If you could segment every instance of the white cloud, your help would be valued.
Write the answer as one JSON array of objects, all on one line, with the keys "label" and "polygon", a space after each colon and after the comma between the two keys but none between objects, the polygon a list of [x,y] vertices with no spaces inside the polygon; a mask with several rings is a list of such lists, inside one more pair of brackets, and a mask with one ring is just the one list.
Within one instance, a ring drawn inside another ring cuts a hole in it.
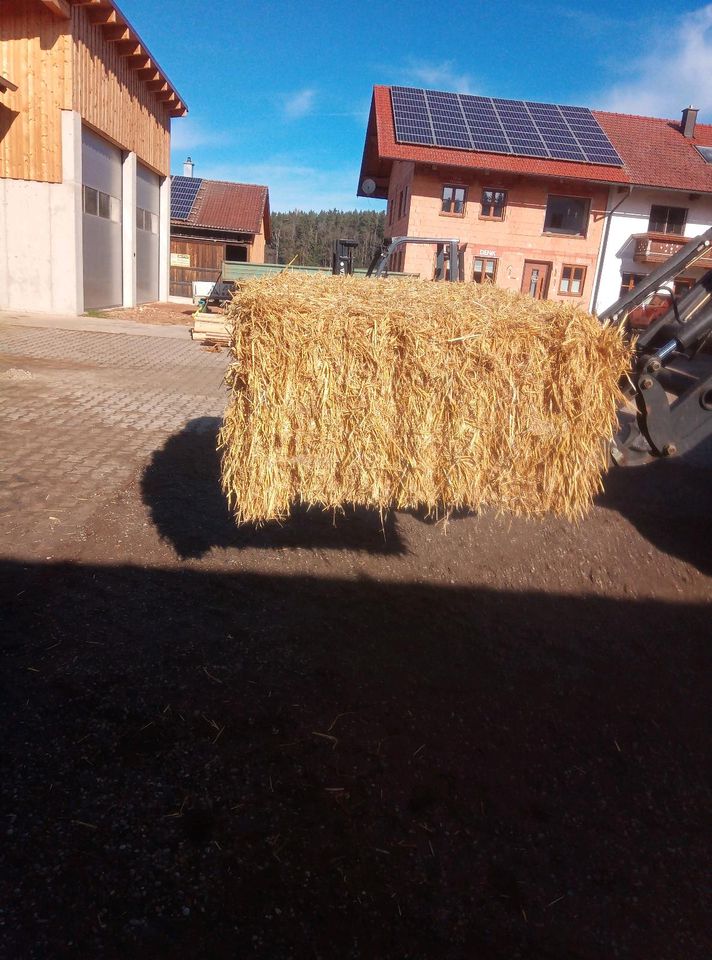
[{"label": "white cloud", "polygon": [[625,68],[625,76],[593,98],[599,107],[617,112],[673,118],[678,118],[682,108],[691,103],[701,109],[702,119],[712,120],[712,2],[692,12],[683,15],[657,27],[645,41],[646,54],[631,59]]},{"label": "white cloud", "polygon": [[359,208],[383,209],[383,202],[364,201],[356,197],[359,167],[345,167],[324,169],[297,162],[290,162],[289,158],[278,157],[266,160],[262,163],[238,164],[216,164],[201,170],[201,175],[207,178],[268,185],[270,194],[270,206],[273,211],[340,209],[351,210]]},{"label": "white cloud", "polygon": [[189,116],[185,118],[178,118],[171,121],[171,149],[180,153],[195,153],[202,147],[210,148],[231,143],[232,136],[224,131],[214,130],[199,120]]},{"label": "white cloud", "polygon": [[316,94],[316,90],[306,88],[292,94],[286,98],[283,104],[283,110],[285,115],[290,119],[298,119],[312,112]]},{"label": "white cloud", "polygon": [[406,83],[453,92],[466,93],[470,94],[474,92],[474,80],[469,74],[458,71],[455,62],[451,60],[447,60],[437,63],[422,61],[411,61],[400,71]]}]

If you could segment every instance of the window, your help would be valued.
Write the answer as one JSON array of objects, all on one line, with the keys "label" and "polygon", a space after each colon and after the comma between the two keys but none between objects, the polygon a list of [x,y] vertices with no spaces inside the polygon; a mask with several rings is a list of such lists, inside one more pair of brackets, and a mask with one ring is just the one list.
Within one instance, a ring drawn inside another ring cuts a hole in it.
[{"label": "window", "polygon": [[84,212],[91,215],[98,215],[98,191],[85,185],[83,189],[84,199]]},{"label": "window", "polygon": [[461,186],[449,185],[444,185],[442,192],[442,200],[441,213],[458,216],[464,216],[466,197],[466,188]]},{"label": "window", "polygon": [[399,194],[399,200],[398,215],[399,219],[402,218],[404,211],[404,192],[402,189]]},{"label": "window", "polygon": [[99,216],[105,219],[111,219],[111,209],[110,196],[107,194],[100,191],[98,196],[99,200],[98,208],[99,212]]},{"label": "window", "polygon": [[631,273],[622,273],[622,281],[619,296],[620,298],[630,291],[635,288],[643,277],[639,275]]},{"label": "window", "polygon": [[136,214],[136,224],[138,229],[156,234],[158,231],[158,218],[156,214],[154,214],[147,210],[137,207]]},{"label": "window", "polygon": [[688,211],[686,208],[672,207],[657,205],[652,205],[651,208],[648,230],[654,232],[677,235],[683,235]]},{"label": "window", "polygon": [[565,263],[562,268],[559,290],[559,294],[569,296],[582,296],[586,273],[586,266],[566,265]]},{"label": "window", "polygon": [[473,264],[473,280],[477,283],[482,283],[486,281],[494,283],[496,277],[498,261],[495,257],[487,259],[481,258],[475,258]]},{"label": "window", "polygon": [[485,219],[500,220],[504,219],[507,197],[507,192],[502,190],[487,189],[483,189],[482,194],[480,218]]},{"label": "window", "polygon": [[694,285],[695,281],[693,278],[687,277],[679,277],[674,282],[673,288],[675,297],[679,297],[683,295]]},{"label": "window", "polygon": [[121,208],[121,203],[117,198],[87,186],[83,186],[83,208],[85,213],[91,215],[96,216],[116,222],[120,222]]},{"label": "window", "polygon": [[544,228],[544,233],[554,233],[585,237],[587,225],[589,208],[589,200],[582,198],[550,195],[547,200]]},{"label": "window", "polygon": [[225,259],[232,262],[247,262],[248,258],[247,253],[247,247],[242,245],[226,244],[225,253]]}]

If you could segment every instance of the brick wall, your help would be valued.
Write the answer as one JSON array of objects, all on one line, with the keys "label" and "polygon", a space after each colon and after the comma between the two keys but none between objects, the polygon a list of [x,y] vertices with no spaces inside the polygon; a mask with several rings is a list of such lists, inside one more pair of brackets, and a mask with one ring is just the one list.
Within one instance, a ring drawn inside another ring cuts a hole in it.
[{"label": "brick wall", "polygon": [[[562,265],[569,264],[586,267],[585,283],[579,301],[587,306],[591,295],[607,200],[607,188],[582,182],[548,181],[498,175],[458,175],[458,171],[417,167],[413,163],[397,162],[393,165],[389,194],[389,206],[393,204],[397,216],[400,191],[407,187],[409,199],[408,208],[404,216],[387,225],[387,234],[455,238],[466,244],[464,258],[465,279],[472,280],[474,259],[482,255],[498,259],[496,284],[506,289],[521,290],[526,260],[540,261],[550,263],[549,299],[573,299],[559,294]],[[586,237],[543,234],[547,198],[549,194],[583,197],[591,201]],[[429,279],[433,277],[435,248],[412,245],[407,249],[404,268]],[[482,188],[505,189],[508,195],[504,221],[480,219]],[[463,185],[468,190],[464,217],[447,215],[440,210],[443,184]]]}]

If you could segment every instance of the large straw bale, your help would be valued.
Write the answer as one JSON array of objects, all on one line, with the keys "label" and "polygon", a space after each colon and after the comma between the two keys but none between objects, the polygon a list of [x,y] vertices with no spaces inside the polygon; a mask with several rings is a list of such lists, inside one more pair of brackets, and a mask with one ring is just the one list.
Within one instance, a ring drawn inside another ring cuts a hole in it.
[{"label": "large straw bale", "polygon": [[488,505],[520,515],[539,516],[549,513],[575,518],[583,515],[599,488],[606,463],[606,444],[615,428],[620,379],[629,364],[629,351],[616,328],[604,326],[578,306],[538,300],[487,285],[436,283],[405,279],[371,280],[350,277],[304,276],[288,273],[245,283],[226,312],[233,327],[232,362],[227,378],[231,393],[220,436],[223,487],[238,523],[287,518],[293,503],[314,504],[333,509],[356,503],[381,509],[423,507],[435,512]]}]

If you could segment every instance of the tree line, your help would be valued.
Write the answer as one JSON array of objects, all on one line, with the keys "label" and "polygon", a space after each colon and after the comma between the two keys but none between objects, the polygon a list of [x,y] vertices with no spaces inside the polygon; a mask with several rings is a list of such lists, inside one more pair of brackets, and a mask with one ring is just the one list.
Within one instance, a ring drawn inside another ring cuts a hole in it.
[{"label": "tree line", "polygon": [[351,239],[359,242],[354,251],[354,262],[356,267],[367,267],[384,238],[385,213],[374,211],[343,211],[334,209],[321,211],[307,211],[297,210],[271,214],[272,244],[265,249],[265,262],[286,264],[292,262],[299,265],[330,266],[335,241],[341,239]]}]

